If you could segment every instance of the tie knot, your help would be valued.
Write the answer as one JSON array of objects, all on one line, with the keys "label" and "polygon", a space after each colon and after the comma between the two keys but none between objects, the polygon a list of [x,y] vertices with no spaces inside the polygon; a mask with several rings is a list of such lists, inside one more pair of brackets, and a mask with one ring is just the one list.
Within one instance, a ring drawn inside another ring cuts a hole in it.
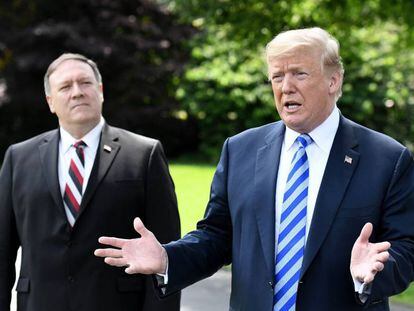
[{"label": "tie knot", "polygon": [[73,147],[78,150],[79,149],[81,149],[86,146],[85,142],[81,140],[76,142],[73,144]]},{"label": "tie knot", "polygon": [[298,136],[297,140],[301,147],[305,148],[312,142],[312,138],[307,134],[300,134],[302,135]]}]

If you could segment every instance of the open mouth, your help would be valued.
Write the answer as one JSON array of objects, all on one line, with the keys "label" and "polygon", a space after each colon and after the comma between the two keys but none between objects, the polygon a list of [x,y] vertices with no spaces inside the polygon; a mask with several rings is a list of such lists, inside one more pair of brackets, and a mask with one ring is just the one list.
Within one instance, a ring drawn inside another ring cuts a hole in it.
[{"label": "open mouth", "polygon": [[288,109],[286,110],[292,110],[292,111],[297,109],[302,105],[298,103],[293,101],[288,101],[284,103],[284,107]]}]

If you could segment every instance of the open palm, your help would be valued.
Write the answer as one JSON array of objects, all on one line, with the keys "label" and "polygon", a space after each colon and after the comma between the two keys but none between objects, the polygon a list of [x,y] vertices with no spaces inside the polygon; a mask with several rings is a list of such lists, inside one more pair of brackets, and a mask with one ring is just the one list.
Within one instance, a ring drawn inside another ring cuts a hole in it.
[{"label": "open palm", "polygon": [[351,255],[351,259],[350,268],[352,277],[357,280],[363,283],[371,283],[374,279],[377,273],[383,270],[385,264],[389,257],[388,249],[392,245],[388,242],[372,243],[368,241],[372,233],[373,227],[371,223],[366,223],[362,229],[360,235],[354,244]]},{"label": "open palm", "polygon": [[133,239],[124,239],[112,237],[99,237],[99,243],[110,246],[113,248],[98,249],[93,253],[99,257],[104,257],[105,263],[113,266],[122,267],[126,267],[125,272],[129,274],[138,273],[144,274],[165,273],[167,262],[167,256],[165,251],[152,232],[147,229],[139,218],[135,218],[134,223],[135,231],[142,237]]}]

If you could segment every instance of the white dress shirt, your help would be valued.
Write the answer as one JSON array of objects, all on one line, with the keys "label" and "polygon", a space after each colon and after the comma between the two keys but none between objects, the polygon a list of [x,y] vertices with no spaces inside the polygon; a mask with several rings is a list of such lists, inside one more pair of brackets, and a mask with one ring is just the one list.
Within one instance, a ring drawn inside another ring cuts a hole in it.
[{"label": "white dress shirt", "polygon": [[[312,138],[313,142],[306,147],[306,151],[309,164],[309,178],[308,193],[307,210],[306,239],[307,239],[317,197],[328,159],[331,149],[339,124],[339,111],[336,105],[328,118],[314,130],[307,134]],[[293,157],[299,146],[296,140],[301,133],[296,132],[286,126],[283,144],[282,145],[278,173],[276,191],[276,243],[279,233],[283,199],[288,175]]]},{"label": "white dress shirt", "polygon": [[75,142],[82,140],[86,145],[84,148],[85,163],[84,168],[84,178],[82,194],[84,194],[92,169],[96,155],[104,122],[102,116],[100,122],[90,131],[86,135],[80,139],[76,139],[69,134],[64,128],[60,127],[59,155],[58,158],[58,172],[60,188],[62,196],[63,197],[68,176],[69,167],[71,159],[75,154],[75,148],[72,148]]},{"label": "white dress shirt", "polygon": [[[309,178],[308,193],[307,212],[306,235],[306,239],[308,238],[310,226],[314,212],[315,206],[321,183],[332,146],[339,124],[340,115],[337,107],[335,107],[328,118],[320,125],[308,134],[312,138],[313,142],[306,147],[306,152],[308,157],[309,167]],[[300,133],[294,131],[286,126],[284,140],[282,146],[277,180],[276,193],[276,244],[279,233],[283,199],[286,184],[291,162],[295,153],[298,148],[298,143],[295,142]],[[365,302],[371,290],[371,284],[365,284],[353,278],[355,291],[358,292],[361,301]]]}]

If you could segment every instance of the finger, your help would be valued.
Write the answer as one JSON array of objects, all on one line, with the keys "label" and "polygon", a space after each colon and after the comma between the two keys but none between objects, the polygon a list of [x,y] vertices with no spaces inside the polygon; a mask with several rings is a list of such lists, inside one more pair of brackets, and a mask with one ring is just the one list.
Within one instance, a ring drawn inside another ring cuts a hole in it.
[{"label": "finger", "polygon": [[98,239],[99,243],[106,245],[116,247],[121,249],[127,240],[126,239],[122,239],[113,237],[101,237]]},{"label": "finger", "polygon": [[130,274],[138,274],[136,273],[145,274],[150,274],[154,273],[153,271],[142,269],[142,267],[140,266],[137,265],[133,266],[127,266],[125,270],[125,273]]},{"label": "finger", "polygon": [[142,221],[139,217],[136,217],[134,220],[134,229],[135,229],[137,233],[139,233],[141,237],[147,236],[150,232],[144,225]]},{"label": "finger", "polygon": [[121,258],[122,256],[122,251],[118,249],[108,248],[104,249],[98,249],[94,251],[95,256],[102,257],[106,257]]},{"label": "finger", "polygon": [[373,271],[374,273],[382,271],[384,268],[384,264],[381,262],[375,262],[373,265]]},{"label": "finger", "polygon": [[136,273],[135,269],[130,266],[129,266],[125,269],[125,273],[130,274],[132,274]]},{"label": "finger", "polygon": [[127,266],[127,262],[125,258],[115,258],[107,257],[103,260],[109,265],[119,267]]},{"label": "finger", "polygon": [[389,254],[386,250],[385,252],[380,252],[382,253],[377,254],[376,259],[376,261],[384,263],[389,260]]},{"label": "finger", "polygon": [[368,222],[369,223],[366,223],[362,229],[360,234],[358,238],[359,242],[364,243],[368,243],[369,241],[369,237],[371,236],[373,228],[372,224]]},{"label": "finger", "polygon": [[388,242],[386,241],[384,242],[375,243],[373,244],[374,246],[376,251],[379,252],[383,252],[388,250],[391,246],[392,245]]}]

